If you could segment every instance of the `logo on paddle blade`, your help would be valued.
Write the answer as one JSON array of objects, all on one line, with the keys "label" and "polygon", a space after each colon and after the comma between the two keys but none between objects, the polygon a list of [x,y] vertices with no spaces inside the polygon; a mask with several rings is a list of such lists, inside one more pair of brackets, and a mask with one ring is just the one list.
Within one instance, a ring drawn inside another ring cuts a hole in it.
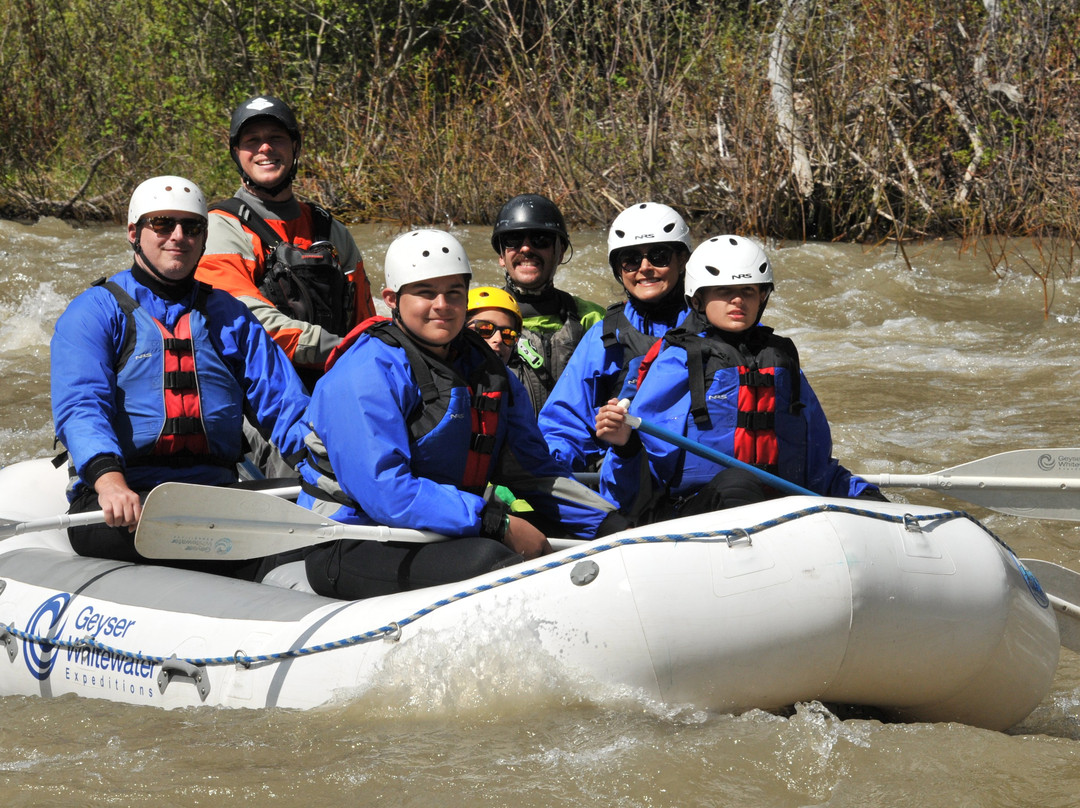
[{"label": "logo on paddle blade", "polygon": [[[71,599],[71,595],[67,593],[58,593],[41,604],[31,617],[26,626],[26,632],[33,637],[55,638],[63,633],[66,627],[66,620],[62,623],[58,622],[63,615]],[[58,657],[54,650],[54,646],[44,642],[39,643],[32,640],[23,640],[24,659],[31,674],[41,682],[49,677]]]}]

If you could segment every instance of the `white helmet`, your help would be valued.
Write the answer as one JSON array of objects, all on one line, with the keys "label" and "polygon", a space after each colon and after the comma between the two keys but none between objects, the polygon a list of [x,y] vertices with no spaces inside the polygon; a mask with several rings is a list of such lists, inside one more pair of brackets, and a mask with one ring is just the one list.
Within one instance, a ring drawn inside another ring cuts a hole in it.
[{"label": "white helmet", "polygon": [[647,202],[634,205],[621,212],[612,223],[608,237],[608,259],[617,279],[620,277],[620,271],[615,265],[615,254],[622,248],[648,244],[667,243],[678,243],[683,245],[688,253],[692,248],[689,229],[683,218],[672,208],[663,204]]},{"label": "white helmet", "polygon": [[766,294],[773,289],[773,276],[770,261],[761,247],[749,239],[732,235],[724,235],[711,238],[699,245],[693,252],[687,262],[685,292],[688,302],[701,289],[718,286],[769,285]]},{"label": "white helmet", "polygon": [[402,234],[393,241],[387,251],[384,263],[385,287],[396,293],[406,284],[453,275],[464,275],[470,280],[472,275],[467,253],[457,239],[445,231],[430,229],[421,229]]},{"label": "white helmet", "polygon": [[191,213],[207,220],[207,205],[204,195],[196,184],[182,177],[167,175],[151,178],[141,183],[132,194],[129,205],[128,224],[135,224],[146,215],[154,212],[172,210]]}]

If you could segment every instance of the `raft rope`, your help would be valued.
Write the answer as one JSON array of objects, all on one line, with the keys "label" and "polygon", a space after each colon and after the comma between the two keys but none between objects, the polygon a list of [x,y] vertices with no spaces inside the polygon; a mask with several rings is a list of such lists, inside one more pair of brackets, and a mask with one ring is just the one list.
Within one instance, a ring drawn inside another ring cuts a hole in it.
[{"label": "raft rope", "polygon": [[837,513],[864,517],[911,526],[923,522],[967,519],[975,523],[1015,558],[1015,553],[1000,538],[965,511],[958,510],[920,516],[884,514],[849,506],[828,503],[810,507],[761,522],[753,526],[711,531],[660,534],[609,540],[597,540],[566,556],[518,571],[492,582],[479,585],[434,602],[397,621],[343,639],[270,654],[247,655],[241,649],[228,656],[178,659],[127,651],[99,642],[92,636],[71,640],[43,637],[20,630],[13,625],[0,625],[0,639],[7,635],[39,645],[46,651],[51,649],[94,650],[109,654],[116,658],[145,663],[183,662],[195,667],[234,665],[249,668],[252,664],[284,661],[379,640],[398,641],[403,628],[444,607],[471,597],[620,547],[639,544],[681,543],[694,542],[713,543],[722,541],[732,544],[777,526],[820,513]]}]

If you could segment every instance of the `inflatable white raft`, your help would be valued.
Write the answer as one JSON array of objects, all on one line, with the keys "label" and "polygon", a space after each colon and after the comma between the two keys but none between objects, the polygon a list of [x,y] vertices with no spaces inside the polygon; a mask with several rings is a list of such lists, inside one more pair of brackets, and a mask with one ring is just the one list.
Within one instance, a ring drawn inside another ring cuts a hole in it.
[{"label": "inflatable white raft", "polygon": [[[0,695],[80,696],[168,708],[199,706],[309,708],[385,685],[389,677],[400,677],[417,647],[455,649],[471,642],[485,643],[484,654],[505,654],[507,667],[542,654],[546,669],[565,672],[567,681],[625,687],[664,703],[728,712],[781,708],[806,699],[876,708],[901,720],[953,721],[1002,730],[1024,719],[1048,692],[1059,657],[1059,629],[1043,591],[1007,548],[965,514],[890,503],[791,497],[627,532],[462,583],[355,602],[337,601],[298,591],[175,569],[76,557],[61,530],[31,532],[0,541],[0,629],[8,654],[0,656]],[[21,522],[63,513],[62,476],[46,459],[0,469],[0,518]],[[520,665],[523,676],[539,667]]]}]

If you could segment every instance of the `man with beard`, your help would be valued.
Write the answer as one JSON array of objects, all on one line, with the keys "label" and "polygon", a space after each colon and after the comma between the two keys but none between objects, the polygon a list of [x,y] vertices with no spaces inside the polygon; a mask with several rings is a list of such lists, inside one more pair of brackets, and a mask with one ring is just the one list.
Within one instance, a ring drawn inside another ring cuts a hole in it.
[{"label": "man with beard", "polygon": [[510,360],[510,368],[528,390],[535,413],[539,412],[585,332],[604,318],[604,307],[557,289],[554,284],[554,275],[571,245],[562,214],[552,201],[538,194],[522,194],[506,202],[497,215],[491,241],[506,275],[506,290],[514,296],[523,314],[523,328],[516,355]]}]

